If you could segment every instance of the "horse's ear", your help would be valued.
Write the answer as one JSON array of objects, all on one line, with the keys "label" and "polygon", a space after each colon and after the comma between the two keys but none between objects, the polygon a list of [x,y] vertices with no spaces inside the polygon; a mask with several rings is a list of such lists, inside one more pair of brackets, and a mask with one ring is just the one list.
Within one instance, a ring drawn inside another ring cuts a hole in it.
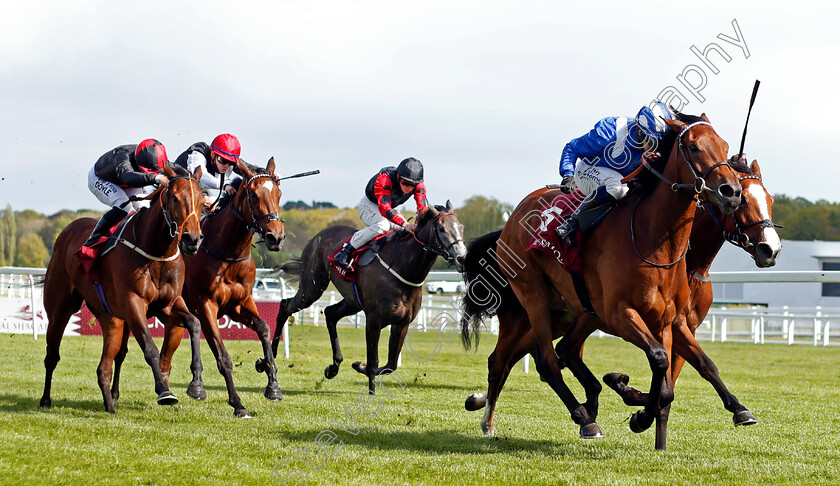
[{"label": "horse's ear", "polygon": [[700,116],[700,117],[704,122],[709,123],[710,123],[710,121],[704,112]]},{"label": "horse's ear", "polygon": [[254,176],[254,172],[248,167],[239,159],[237,159],[236,164],[236,169],[239,174],[245,179],[249,179]]},{"label": "horse's ear", "polygon": [[453,212],[454,208],[449,199],[447,199],[446,204],[446,208],[447,212]]},{"label": "horse's ear", "polygon": [[269,160],[266,169],[269,174],[273,176],[275,171],[275,163],[273,155]]},{"label": "horse's ear", "polygon": [[687,125],[685,123],[678,120],[673,120],[663,119],[663,120],[671,130],[678,133],[682,131]]},{"label": "horse's ear", "polygon": [[177,175],[170,165],[166,164],[167,165],[163,165],[163,173],[169,178],[173,178],[177,176]]},{"label": "horse's ear", "polygon": [[201,179],[203,174],[202,169],[199,165],[193,173],[192,176],[195,180],[200,181]]},{"label": "horse's ear", "polygon": [[759,178],[761,178],[761,174],[759,165],[757,161],[758,160],[753,160],[750,166],[750,168],[755,176]]}]

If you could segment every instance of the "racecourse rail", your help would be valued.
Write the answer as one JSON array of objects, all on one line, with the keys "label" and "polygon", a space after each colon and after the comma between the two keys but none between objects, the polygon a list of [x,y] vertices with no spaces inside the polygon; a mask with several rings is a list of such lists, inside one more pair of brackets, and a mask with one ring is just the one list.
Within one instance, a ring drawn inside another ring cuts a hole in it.
[{"label": "racecourse rail", "polygon": [[[697,331],[697,338],[704,341],[798,344],[840,346],[840,308],[737,306],[721,306],[716,305],[710,311],[704,322]],[[0,333],[31,333],[35,339],[46,331],[46,321],[43,310],[42,293],[37,283],[45,273],[44,268],[12,267],[0,267],[0,303],[8,303],[0,306]],[[818,283],[840,283],[840,271],[752,271],[748,272],[711,272],[712,280],[717,283],[795,283],[799,282]],[[459,328],[460,312],[459,297],[424,295],[421,310],[412,326],[418,330],[454,332]],[[308,323],[318,326],[324,324],[323,309],[339,300],[341,296],[334,292],[326,292],[316,304],[293,315],[295,324]],[[275,302],[294,295],[295,289],[281,277],[281,288],[277,290],[254,290],[255,301]],[[360,327],[365,325],[364,312],[340,320],[339,324]],[[427,280],[458,280],[461,276],[456,272],[431,272]],[[494,317],[487,325],[485,330],[494,334],[498,333],[498,322]],[[257,277],[272,277],[269,269],[257,269]],[[289,339],[284,339],[284,355],[289,356]],[[523,370],[528,371],[528,360],[523,360]],[[282,334],[289,337],[288,322]],[[609,337],[599,332],[598,337]]]}]

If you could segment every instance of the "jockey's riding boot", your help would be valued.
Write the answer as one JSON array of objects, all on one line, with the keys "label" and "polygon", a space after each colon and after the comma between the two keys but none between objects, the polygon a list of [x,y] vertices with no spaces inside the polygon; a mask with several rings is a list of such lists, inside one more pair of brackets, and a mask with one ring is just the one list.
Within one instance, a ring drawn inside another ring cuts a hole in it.
[{"label": "jockey's riding boot", "polygon": [[103,215],[98,222],[88,240],[82,246],[92,247],[101,237],[107,235],[109,229],[121,221],[127,214],[127,212],[117,207],[114,207]]},{"label": "jockey's riding boot", "polygon": [[334,260],[341,265],[347,268],[349,268],[351,264],[351,257],[355,249],[349,242],[345,243],[341,250],[335,255]]},{"label": "jockey's riding boot", "polygon": [[577,218],[577,213],[573,213],[569,218],[556,228],[556,231],[560,239],[569,247],[573,247],[575,243],[573,236],[573,234],[579,227],[579,222]]}]

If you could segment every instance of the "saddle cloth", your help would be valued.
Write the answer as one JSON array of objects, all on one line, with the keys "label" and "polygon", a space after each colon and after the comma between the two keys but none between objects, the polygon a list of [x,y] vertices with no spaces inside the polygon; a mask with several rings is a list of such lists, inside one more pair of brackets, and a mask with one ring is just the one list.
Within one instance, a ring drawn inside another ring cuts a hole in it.
[{"label": "saddle cloth", "polygon": [[115,248],[123,234],[127,224],[137,213],[132,212],[115,226],[109,229],[108,234],[102,236],[90,247],[82,246],[76,253],[80,260],[81,266],[87,278],[90,282],[95,284],[100,282],[99,267],[98,263],[105,255]]},{"label": "saddle cloth", "polygon": [[335,261],[335,257],[344,245],[349,242],[352,237],[348,239],[341,244],[328,256],[328,260],[333,271],[343,280],[348,282],[355,283],[355,272],[356,268],[367,266],[373,261],[376,255],[381,248],[392,231],[389,231],[376,237],[370,242],[360,248],[355,250],[351,256],[351,264],[349,268],[340,264]]},{"label": "saddle cloth", "polygon": [[581,273],[582,269],[581,249],[583,244],[582,231],[578,230],[573,233],[574,246],[570,247],[559,238],[556,231],[557,227],[569,218],[579,204],[583,199],[583,195],[578,191],[574,191],[570,194],[559,194],[552,200],[550,205],[539,214],[539,220],[538,225],[534,217],[529,217],[527,221],[523,222],[531,231],[532,236],[525,251],[530,251],[534,249],[544,252],[554,257],[566,271]]}]

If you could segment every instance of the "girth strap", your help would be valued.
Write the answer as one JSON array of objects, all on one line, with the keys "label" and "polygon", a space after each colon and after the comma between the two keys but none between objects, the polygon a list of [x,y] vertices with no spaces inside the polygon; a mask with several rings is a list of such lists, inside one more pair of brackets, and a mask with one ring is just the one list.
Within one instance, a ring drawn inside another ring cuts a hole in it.
[{"label": "girth strap", "polygon": [[571,272],[572,281],[579,300],[584,311],[594,317],[598,317],[593,308],[583,275],[577,272]]}]

